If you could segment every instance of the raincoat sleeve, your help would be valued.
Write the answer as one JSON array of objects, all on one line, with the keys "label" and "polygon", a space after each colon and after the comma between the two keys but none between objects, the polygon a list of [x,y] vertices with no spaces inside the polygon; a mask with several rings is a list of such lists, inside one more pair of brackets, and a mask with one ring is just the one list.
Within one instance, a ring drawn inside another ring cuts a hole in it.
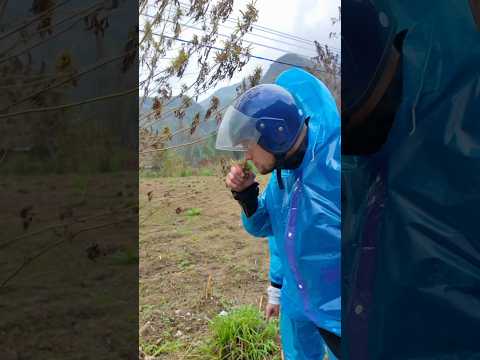
[{"label": "raincoat sleeve", "polygon": [[247,232],[253,236],[258,237],[264,237],[273,236],[273,232],[270,219],[267,208],[267,194],[272,183],[272,180],[270,180],[266,188],[263,192],[258,198],[258,207],[256,211],[252,216],[248,217],[245,215],[243,211],[241,216],[244,227]]},{"label": "raincoat sleeve", "polygon": [[272,286],[279,288],[282,286],[283,280],[283,274],[280,257],[279,256],[275,238],[276,237],[270,236],[268,237],[269,249],[270,260],[269,273],[269,279]]}]

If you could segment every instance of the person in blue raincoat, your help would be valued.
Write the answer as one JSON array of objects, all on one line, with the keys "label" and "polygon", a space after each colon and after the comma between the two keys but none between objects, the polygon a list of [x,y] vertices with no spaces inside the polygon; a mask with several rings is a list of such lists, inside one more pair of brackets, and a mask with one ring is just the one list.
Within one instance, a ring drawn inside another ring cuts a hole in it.
[{"label": "person in blue raincoat", "polygon": [[[340,351],[341,322],[340,271],[340,217],[340,120],[335,101],[327,88],[321,81],[305,71],[294,68],[281,73],[274,84],[262,84],[248,90],[226,111],[218,131],[216,147],[223,150],[246,151],[246,160],[251,160],[261,174],[272,173],[276,181],[271,181],[260,196],[254,173],[245,173],[239,165],[232,167],[225,181],[243,210],[241,216],[245,229],[254,236],[261,237],[274,236],[283,268],[283,281],[281,295],[282,313],[292,326],[292,338],[300,339],[300,332],[307,327],[317,330],[337,357]],[[318,354],[305,354],[305,359],[318,359]]]},{"label": "person in blue raincoat", "polygon": [[322,359],[335,360],[334,356],[330,351],[325,358],[326,346],[315,327],[305,328],[298,332],[299,337],[293,337],[293,330],[292,323],[285,314],[282,314],[280,304],[280,296],[283,280],[283,275],[281,262],[276,245],[276,241],[274,236],[268,237],[270,259],[269,274],[270,285],[267,290],[268,296],[268,300],[265,312],[268,321],[271,317],[280,317],[280,334],[282,342],[282,351],[285,359],[288,360],[302,359],[306,357],[301,355],[302,349],[306,348],[311,350],[303,351],[309,354],[316,353],[317,358]]},{"label": "person in blue raincoat", "polygon": [[342,86],[347,91],[342,91],[342,129],[343,157],[342,258],[344,285],[342,293],[343,306],[342,355],[345,359],[478,359],[480,354],[479,330],[480,326],[480,248],[478,238],[478,206],[480,198],[480,9],[478,1],[439,0],[434,2],[382,0],[343,0],[342,5]]}]

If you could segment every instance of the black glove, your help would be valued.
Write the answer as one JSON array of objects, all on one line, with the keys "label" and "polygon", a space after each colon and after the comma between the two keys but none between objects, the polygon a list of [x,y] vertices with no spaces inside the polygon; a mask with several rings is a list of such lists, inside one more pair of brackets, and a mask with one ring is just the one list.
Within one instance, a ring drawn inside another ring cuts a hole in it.
[{"label": "black glove", "polygon": [[271,286],[275,288],[280,289],[282,288],[282,284],[278,284],[278,283],[271,281]]},{"label": "black glove", "polygon": [[258,207],[259,183],[255,182],[247,188],[240,192],[237,192],[231,189],[234,199],[238,201],[244,212],[247,217],[252,216],[256,211]]}]

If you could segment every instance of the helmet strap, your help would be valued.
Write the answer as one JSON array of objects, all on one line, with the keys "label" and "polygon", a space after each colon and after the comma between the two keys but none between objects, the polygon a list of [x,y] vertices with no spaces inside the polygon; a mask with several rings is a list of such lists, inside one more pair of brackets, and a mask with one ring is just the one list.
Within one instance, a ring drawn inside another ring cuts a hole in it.
[{"label": "helmet strap", "polygon": [[[280,189],[283,190],[284,186],[283,180],[281,176],[281,169],[294,169],[298,167],[302,162],[307,148],[308,142],[308,136],[305,136],[302,142],[297,150],[287,159],[287,153],[278,154],[274,154],[275,158],[275,166],[277,181]],[[305,119],[305,124],[308,130],[308,125],[309,117]]]},{"label": "helmet strap", "polygon": [[284,190],[284,185],[283,180],[281,176],[281,170],[284,165],[285,161],[285,154],[275,154],[275,160],[276,158],[275,166],[277,181],[278,184],[280,189],[283,190]]}]

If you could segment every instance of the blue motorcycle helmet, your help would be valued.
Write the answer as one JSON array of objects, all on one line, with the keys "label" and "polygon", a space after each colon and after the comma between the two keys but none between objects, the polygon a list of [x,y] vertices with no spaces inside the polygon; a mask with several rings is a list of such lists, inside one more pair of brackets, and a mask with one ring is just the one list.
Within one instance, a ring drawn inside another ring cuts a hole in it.
[{"label": "blue motorcycle helmet", "polygon": [[250,145],[257,144],[275,157],[275,167],[277,179],[280,189],[285,188],[280,174],[285,165],[286,156],[297,140],[304,126],[308,120],[302,110],[297,104],[293,95],[281,86],[274,84],[262,84],[249,89],[236,100],[234,104],[229,107],[224,115],[218,131],[216,142],[216,148],[221,150],[240,151],[247,151]]},{"label": "blue motorcycle helmet", "polygon": [[276,84],[261,84],[248,90],[237,99],[227,110],[224,115],[218,131],[216,142],[216,148],[221,150],[238,151],[247,151],[250,144],[258,144],[265,150],[280,158],[286,154],[295,143],[302,130],[305,121],[305,117],[301,108],[297,106],[295,99],[287,90]]},{"label": "blue motorcycle helmet", "polygon": [[386,140],[389,131],[402,97],[402,77],[401,56],[403,40],[406,35],[406,31],[400,30],[388,5],[388,1],[376,0],[344,0],[342,4],[342,89],[341,93],[342,103],[341,117],[342,121],[342,154],[362,155],[376,152]]}]

